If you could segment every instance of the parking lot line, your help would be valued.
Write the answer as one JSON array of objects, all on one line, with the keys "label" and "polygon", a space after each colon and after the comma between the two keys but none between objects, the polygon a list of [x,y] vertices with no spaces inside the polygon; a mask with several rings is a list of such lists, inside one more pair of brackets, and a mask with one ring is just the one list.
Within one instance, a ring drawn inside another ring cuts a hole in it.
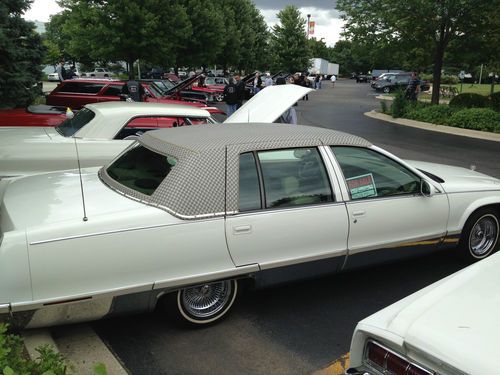
[{"label": "parking lot line", "polygon": [[340,357],[332,363],[325,368],[317,371],[310,375],[342,375],[346,372],[344,371],[349,367],[350,357],[350,353],[348,352]]}]

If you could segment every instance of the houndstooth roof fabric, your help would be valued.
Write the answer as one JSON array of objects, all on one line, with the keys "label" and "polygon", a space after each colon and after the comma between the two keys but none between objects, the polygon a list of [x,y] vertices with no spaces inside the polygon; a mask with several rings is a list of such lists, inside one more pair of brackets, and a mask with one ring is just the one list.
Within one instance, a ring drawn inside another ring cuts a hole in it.
[{"label": "houndstooth roof fabric", "polygon": [[349,145],[368,148],[372,144],[363,138],[341,132],[317,127],[283,124],[246,124],[214,124],[173,128],[147,132],[139,140],[140,144],[159,153],[172,156],[178,160],[175,166],[152,195],[148,196],[120,184],[107,175],[105,168],[101,169],[100,175],[104,182],[119,193],[148,204],[162,208],[183,219],[194,219],[222,215],[228,212],[235,212],[238,208],[238,183],[239,155],[244,152],[269,149],[280,149],[294,147],[311,147],[323,145]]}]

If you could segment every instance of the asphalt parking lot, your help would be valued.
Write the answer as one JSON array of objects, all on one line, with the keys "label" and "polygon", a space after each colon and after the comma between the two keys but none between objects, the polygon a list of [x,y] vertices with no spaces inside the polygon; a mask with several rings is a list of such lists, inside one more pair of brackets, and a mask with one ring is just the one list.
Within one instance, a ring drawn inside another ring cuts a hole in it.
[{"label": "asphalt parking lot", "polygon": [[[348,351],[352,332],[358,320],[466,266],[451,253],[438,253],[412,260],[397,262],[255,292],[247,291],[242,294],[230,315],[218,324],[200,329],[192,329],[174,324],[167,315],[160,312],[113,319],[94,323],[93,327],[132,374],[309,374],[325,368]],[[362,136],[404,158],[438,162],[468,167],[473,164],[480,171],[500,178],[500,148],[497,143],[426,131],[387,123],[366,117],[363,113],[379,106],[369,86],[351,81],[339,81],[334,89],[328,84],[320,91],[312,93],[309,101],[300,101],[297,109],[300,123],[345,131]],[[311,224],[303,222],[304,230]]]}]

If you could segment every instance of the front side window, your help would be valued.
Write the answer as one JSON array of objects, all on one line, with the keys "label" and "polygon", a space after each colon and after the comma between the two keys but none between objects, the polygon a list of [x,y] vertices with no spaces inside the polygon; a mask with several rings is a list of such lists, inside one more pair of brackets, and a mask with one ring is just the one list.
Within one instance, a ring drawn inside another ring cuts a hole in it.
[{"label": "front side window", "polygon": [[257,152],[261,169],[265,194],[266,208],[277,208],[322,203],[331,202],[334,200],[332,191],[326,170],[321,157],[317,148],[297,148],[293,149],[266,151]]},{"label": "front side window", "polygon": [[65,93],[69,93],[90,94],[97,94],[104,86],[104,84],[95,83],[81,82],[70,82],[64,84],[62,88],[58,90],[58,92]]},{"label": "front side window", "polygon": [[110,85],[108,87],[103,94],[105,96],[120,96],[122,93],[123,86],[121,85]]},{"label": "front side window", "polygon": [[72,118],[68,118],[64,121],[57,127],[55,128],[57,132],[65,137],[71,137],[79,130],[88,123],[95,117],[95,113],[88,108],[84,108],[79,111]]},{"label": "front side window", "polygon": [[170,156],[166,156],[152,151],[140,145],[131,148],[124,153],[108,167],[106,171],[111,178],[122,185],[145,195],[152,195],[154,192],[176,164],[176,159]]},{"label": "front side window", "polygon": [[352,200],[380,197],[394,196],[410,194],[416,194],[420,192],[420,178],[409,170],[395,161],[371,149],[352,147],[339,146],[337,147],[331,147],[341,168]]}]

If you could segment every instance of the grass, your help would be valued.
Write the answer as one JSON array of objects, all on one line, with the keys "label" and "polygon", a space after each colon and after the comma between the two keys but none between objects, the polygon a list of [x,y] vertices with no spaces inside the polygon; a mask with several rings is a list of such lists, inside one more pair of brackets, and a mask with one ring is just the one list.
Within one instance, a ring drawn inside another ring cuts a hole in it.
[{"label": "grass", "polygon": [[[462,93],[475,93],[487,96],[490,94],[491,86],[490,84],[472,84],[466,83],[462,85]],[[426,99],[431,100],[431,93],[423,92],[419,97],[419,99]],[[456,84],[452,85],[442,84],[441,87],[447,87],[451,86],[456,88],[460,94],[460,84]],[[500,92],[500,84],[495,84],[494,92]]]}]

